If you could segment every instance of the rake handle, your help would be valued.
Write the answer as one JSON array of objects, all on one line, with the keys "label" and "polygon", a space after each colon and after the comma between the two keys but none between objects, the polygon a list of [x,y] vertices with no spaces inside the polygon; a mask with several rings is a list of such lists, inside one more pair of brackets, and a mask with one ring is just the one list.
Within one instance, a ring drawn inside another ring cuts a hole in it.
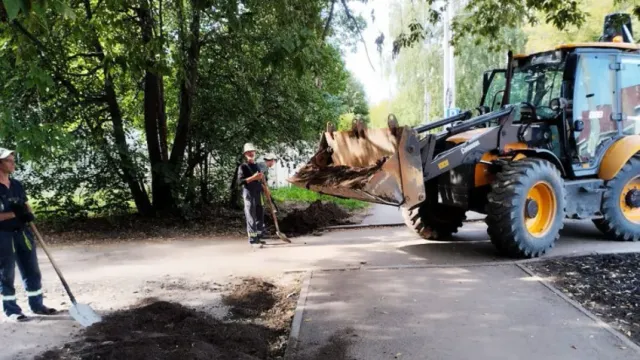
[{"label": "rake handle", "polygon": [[33,222],[29,224],[31,230],[35,236],[37,241],[44,251],[57,274],[63,286],[73,305],[77,304],[76,300],[70,289],[70,288],[64,277],[51,254],[40,233],[37,228]]}]

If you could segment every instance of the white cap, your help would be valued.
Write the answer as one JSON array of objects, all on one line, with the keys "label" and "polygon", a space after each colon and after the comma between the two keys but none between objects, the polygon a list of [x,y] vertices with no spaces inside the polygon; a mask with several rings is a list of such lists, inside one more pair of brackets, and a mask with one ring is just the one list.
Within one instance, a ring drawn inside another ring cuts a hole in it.
[{"label": "white cap", "polygon": [[243,149],[243,153],[246,153],[251,151],[255,151],[257,150],[255,146],[251,143],[245,143]]},{"label": "white cap", "polygon": [[263,158],[266,160],[276,160],[277,158],[275,154],[271,153],[268,153],[263,156]]},{"label": "white cap", "polygon": [[0,160],[6,159],[7,158],[11,155],[15,153],[13,150],[6,149],[4,148],[0,148]]}]

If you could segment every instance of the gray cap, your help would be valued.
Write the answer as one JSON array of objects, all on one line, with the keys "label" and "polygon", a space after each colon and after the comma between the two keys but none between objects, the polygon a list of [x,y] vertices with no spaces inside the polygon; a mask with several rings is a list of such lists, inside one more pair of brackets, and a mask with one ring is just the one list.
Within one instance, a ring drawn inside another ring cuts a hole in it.
[{"label": "gray cap", "polygon": [[268,153],[263,156],[263,158],[266,160],[276,160],[277,158],[275,154],[271,153]]}]

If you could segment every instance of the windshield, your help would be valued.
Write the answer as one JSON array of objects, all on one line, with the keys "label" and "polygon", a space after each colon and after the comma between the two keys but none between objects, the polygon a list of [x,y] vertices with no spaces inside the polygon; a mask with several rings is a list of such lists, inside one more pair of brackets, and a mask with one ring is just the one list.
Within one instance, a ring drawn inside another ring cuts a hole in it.
[{"label": "windshield", "polygon": [[[510,104],[528,103],[536,108],[536,114],[542,118],[552,118],[555,113],[550,107],[551,100],[560,97],[565,63],[562,59],[562,54],[555,52],[549,52],[515,60],[516,64],[513,71],[509,101]],[[505,70],[494,70],[491,78],[491,82],[485,89],[486,93],[482,105],[488,106],[493,111],[501,107],[502,98],[504,94],[506,81],[505,76]]]},{"label": "windshield", "polygon": [[553,116],[554,112],[550,107],[550,101],[554,98],[560,97],[562,80],[564,67],[564,63],[541,63],[543,64],[528,65],[515,67],[511,83],[510,100],[510,104],[515,104],[525,102],[535,106],[538,116],[545,117]]}]

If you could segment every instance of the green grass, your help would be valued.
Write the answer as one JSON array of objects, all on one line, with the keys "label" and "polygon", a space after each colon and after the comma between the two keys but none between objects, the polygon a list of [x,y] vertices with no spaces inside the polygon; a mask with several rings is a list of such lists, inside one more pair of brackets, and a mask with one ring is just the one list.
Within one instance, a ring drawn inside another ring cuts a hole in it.
[{"label": "green grass", "polygon": [[283,188],[272,189],[272,195],[275,200],[280,202],[285,201],[305,202],[310,203],[319,200],[327,202],[332,202],[351,210],[356,210],[363,209],[369,206],[369,203],[357,200],[339,198],[331,196],[319,194],[315,192],[297,187],[283,187]]}]

